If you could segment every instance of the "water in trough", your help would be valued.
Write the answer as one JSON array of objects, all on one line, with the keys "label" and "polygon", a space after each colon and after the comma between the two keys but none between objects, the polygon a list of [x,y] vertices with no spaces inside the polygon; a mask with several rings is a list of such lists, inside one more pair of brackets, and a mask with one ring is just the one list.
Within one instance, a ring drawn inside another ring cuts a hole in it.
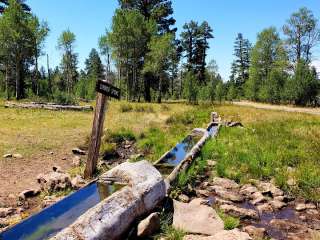
[{"label": "water in trough", "polygon": [[35,215],[30,217],[18,224],[0,234],[0,240],[43,240],[52,237],[65,228],[72,224],[75,220],[89,209],[93,207],[116,191],[117,191],[123,187],[123,185],[113,184],[108,184],[97,182],[93,182],[82,189],[74,193],[53,205],[47,208]]}]

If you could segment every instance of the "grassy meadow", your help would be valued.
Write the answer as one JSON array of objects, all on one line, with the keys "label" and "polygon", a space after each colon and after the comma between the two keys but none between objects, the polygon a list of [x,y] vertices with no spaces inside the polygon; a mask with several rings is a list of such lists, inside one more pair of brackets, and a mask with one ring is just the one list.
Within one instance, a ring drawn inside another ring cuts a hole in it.
[{"label": "grassy meadow", "polygon": [[[117,142],[124,140],[135,140],[138,151],[143,153],[145,158],[151,161],[155,161],[189,133],[194,127],[205,127],[209,120],[211,111],[217,111],[223,119],[243,122],[244,128],[222,128],[217,139],[209,141],[203,150],[203,159],[211,159],[219,161],[215,170],[219,176],[228,177],[239,182],[247,182],[251,179],[272,179],[285,190],[312,200],[320,201],[320,117],[307,114],[265,110],[231,105],[187,105],[183,103],[168,103],[160,104],[131,103],[111,101],[108,106],[101,152],[107,151],[115,147]],[[86,145],[91,129],[93,113],[83,112],[60,112],[41,110],[6,109],[0,106],[0,155],[10,152],[23,154],[27,158],[31,158],[36,154],[51,151],[71,150],[74,146]]]},{"label": "grassy meadow", "polygon": [[289,113],[278,111],[273,111],[259,110],[245,107],[225,106],[219,106],[215,108],[226,119],[240,121],[244,124],[245,128],[222,128],[220,132],[217,140],[212,140],[207,143],[203,151],[204,158],[217,160],[218,163],[215,170],[217,175],[230,178],[243,183],[247,182],[251,179],[273,180],[283,189],[296,195],[301,196],[314,201],[320,201],[320,117],[298,113]]}]

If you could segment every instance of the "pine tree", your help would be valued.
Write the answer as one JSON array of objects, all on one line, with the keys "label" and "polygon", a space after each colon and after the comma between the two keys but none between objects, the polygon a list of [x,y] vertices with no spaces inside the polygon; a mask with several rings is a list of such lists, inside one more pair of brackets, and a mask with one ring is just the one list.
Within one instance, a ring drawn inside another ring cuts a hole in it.
[{"label": "pine tree", "polygon": [[232,75],[234,82],[235,85],[241,95],[243,95],[243,87],[245,83],[249,78],[250,57],[251,45],[249,41],[249,40],[243,38],[243,34],[239,33],[235,41],[234,48],[234,55],[236,58],[233,63],[232,68]]}]

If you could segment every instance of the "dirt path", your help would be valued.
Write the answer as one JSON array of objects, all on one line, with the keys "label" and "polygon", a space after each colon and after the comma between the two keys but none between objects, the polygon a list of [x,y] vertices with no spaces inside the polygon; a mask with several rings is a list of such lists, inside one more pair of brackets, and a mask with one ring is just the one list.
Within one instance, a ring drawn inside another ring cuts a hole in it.
[{"label": "dirt path", "polygon": [[233,102],[234,105],[244,106],[253,107],[259,109],[274,110],[290,112],[303,113],[305,113],[315,115],[320,115],[320,108],[309,108],[297,107],[281,105],[275,105],[260,103],[251,102],[247,101],[243,101],[239,102]]}]

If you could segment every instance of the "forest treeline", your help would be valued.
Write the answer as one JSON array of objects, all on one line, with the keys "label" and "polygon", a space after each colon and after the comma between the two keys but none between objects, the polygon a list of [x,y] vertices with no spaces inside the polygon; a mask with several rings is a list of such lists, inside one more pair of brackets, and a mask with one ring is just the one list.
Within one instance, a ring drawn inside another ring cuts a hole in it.
[{"label": "forest treeline", "polygon": [[[9,99],[18,99],[27,98],[65,103],[73,103],[78,99],[90,100],[95,98],[95,85],[98,79],[107,79],[122,90],[122,97],[130,101],[160,102],[164,99],[187,99],[191,104],[200,101],[215,101],[247,99],[257,101],[275,103],[288,103],[300,105],[319,105],[320,81],[315,68],[311,66],[315,47],[320,41],[320,32],[317,18],[306,8],[301,8],[288,18],[281,30],[271,27],[264,29],[258,33],[256,42],[252,44],[240,32],[236,37],[234,45],[234,60],[231,66],[231,76],[226,82],[222,80],[216,63],[212,58],[209,62],[207,54],[210,40],[214,39],[213,28],[205,21],[201,23],[193,21],[184,24],[180,34],[178,34],[173,15],[172,0],[119,0],[119,5],[114,14],[111,26],[98,40],[99,49],[92,49],[85,63],[84,69],[78,69],[78,55],[75,48],[76,36],[69,28],[62,32],[57,42],[57,48],[61,54],[61,64],[53,68],[50,65],[50,57],[44,51],[44,42],[50,30],[47,22],[39,20],[25,0],[0,0],[0,96]],[[39,67],[39,57],[47,55],[47,65]]]}]

